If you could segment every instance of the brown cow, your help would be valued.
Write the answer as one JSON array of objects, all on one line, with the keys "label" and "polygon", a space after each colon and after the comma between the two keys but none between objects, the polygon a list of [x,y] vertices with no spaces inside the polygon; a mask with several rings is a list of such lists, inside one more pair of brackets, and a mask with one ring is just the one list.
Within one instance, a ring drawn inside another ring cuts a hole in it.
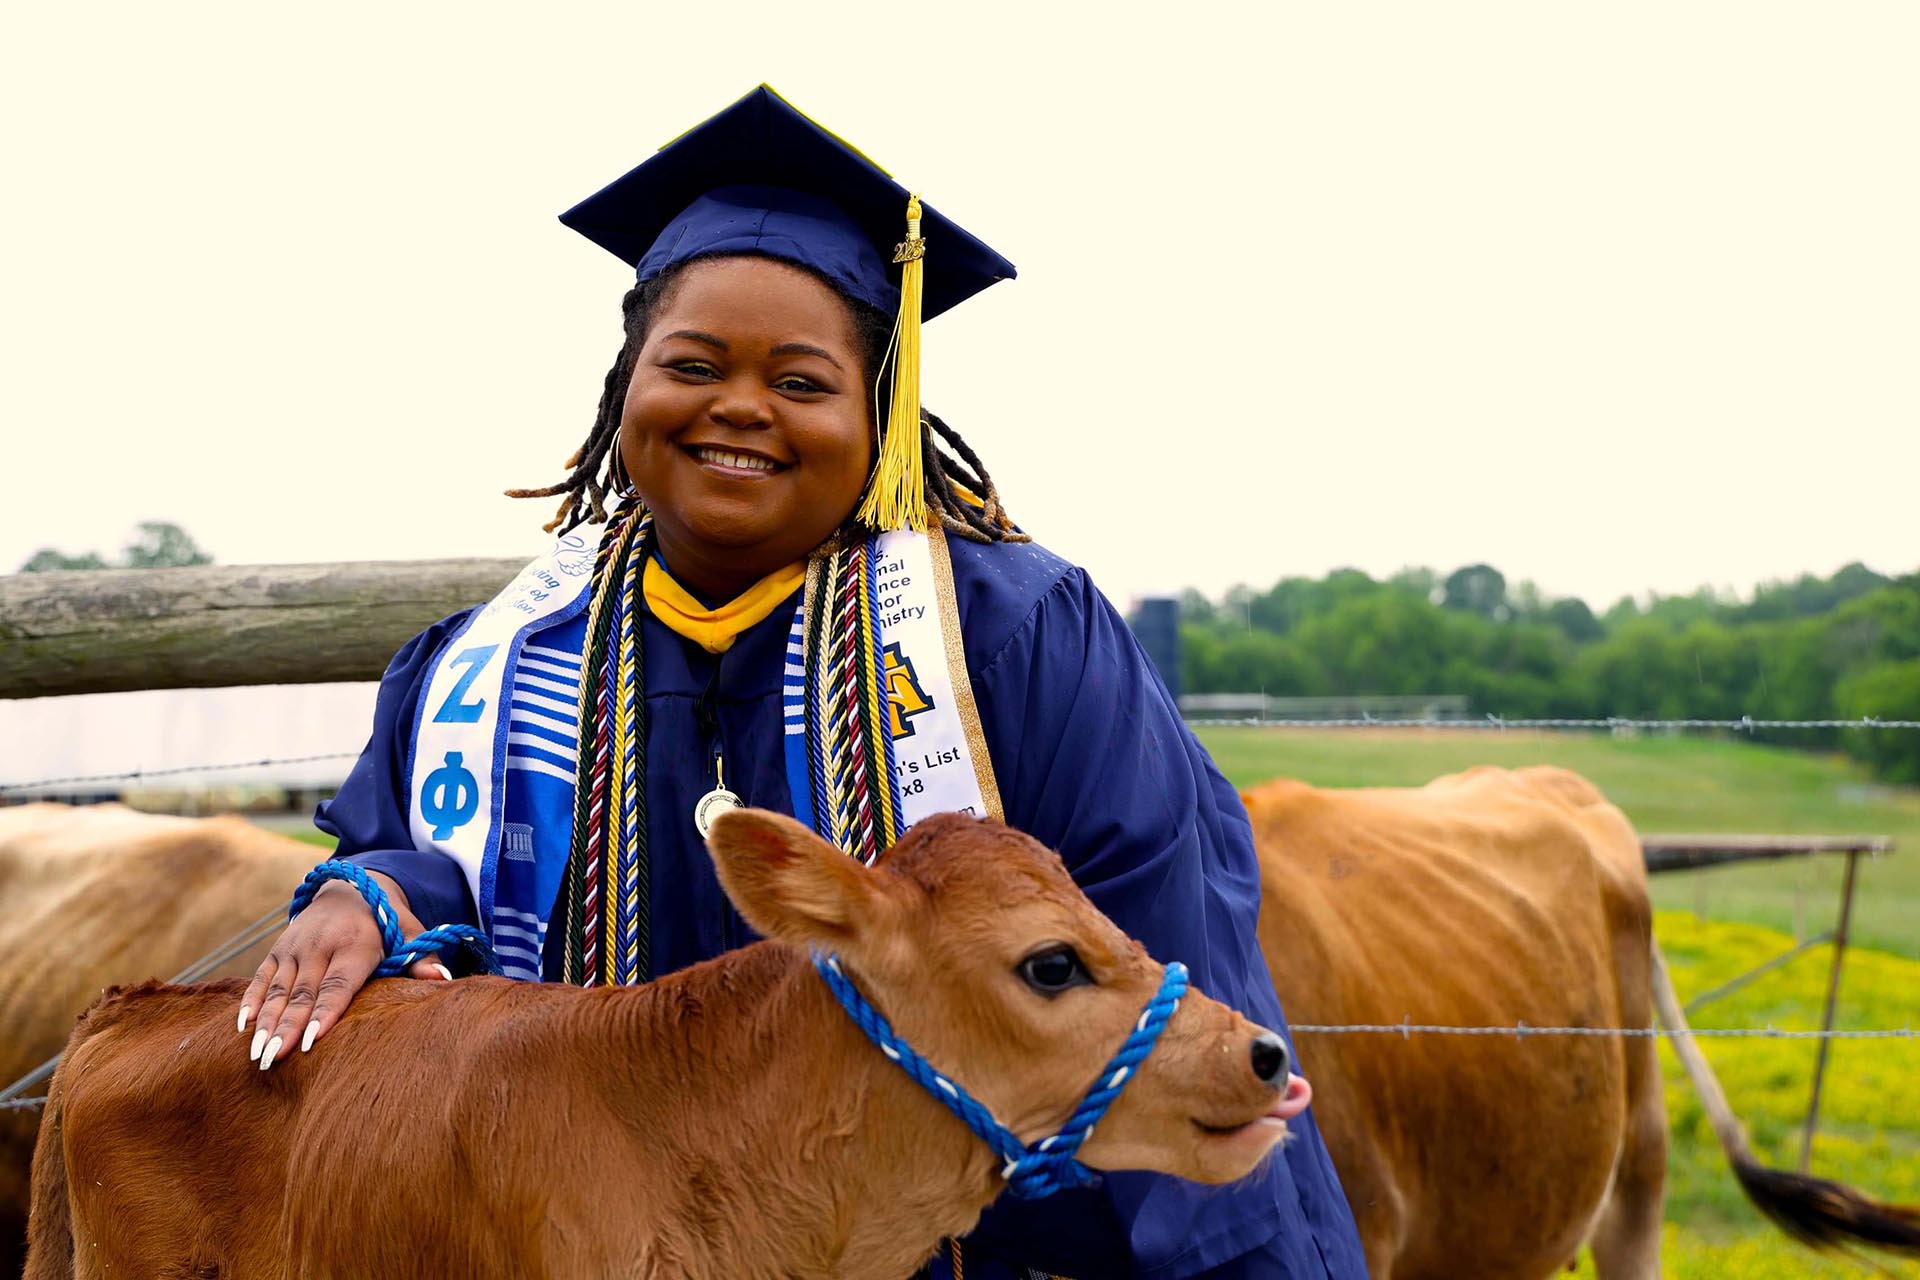
[{"label": "brown cow", "polygon": [[[108,986],[179,973],[288,899],[291,889],[322,851],[231,818],[194,820],[137,813],[118,805],[76,808],[51,803],[0,808],[0,1087],[22,1076],[60,1051],[78,1015]],[[17,1276],[25,1251],[29,1167],[40,1114],[33,1110],[0,1111],[0,1276]],[[251,974],[272,940],[269,935],[212,972],[216,976]]]},{"label": "brown cow", "polygon": [[[900,1033],[1029,1142],[1057,1130],[1158,988],[1163,970],[1084,899],[1055,855],[1006,828],[950,814],[918,824],[875,871],[857,864],[792,820],[747,809],[718,819],[709,842],[724,886],[745,917],[770,939],[638,988],[590,989],[495,980],[372,983],[317,1048],[263,1074],[243,1058],[231,1018],[240,983],[114,992],[75,1028],[36,1155],[29,1277],[183,1275],[803,1277],[897,1280],[974,1222],[1002,1185],[994,1152],[875,1048],[838,1005],[808,959],[808,946],[833,947]],[[1244,1176],[1265,1157],[1306,1103],[1306,1083],[1286,1073],[1280,1041],[1221,1005],[1190,992],[1148,1059],[1081,1152],[1095,1168],[1150,1168],[1216,1184]],[[1023,961],[1070,946],[1095,980],[1050,993]]]},{"label": "brown cow", "polygon": [[[1302,1024],[1430,1024],[1454,1026],[1649,1027],[1655,1000],[1667,1025],[1685,1027],[1651,939],[1651,916],[1639,840],[1624,816],[1583,779],[1565,770],[1480,768],[1414,789],[1323,790],[1284,780],[1245,793],[1263,868],[1261,942],[1288,1018]],[[1660,1072],[1653,1039],[1303,1033],[1303,1056],[1316,1084],[1316,1116],[1347,1193],[1374,1280],[1466,1276],[1533,1280],[1553,1274],[1589,1243],[1602,1280],[1657,1276],[1666,1135]],[[1761,1210],[1809,1244],[1861,1241],[1904,1250],[1920,1250],[1920,1217],[1835,1184],[1760,1167],[1691,1039],[1675,1040],[1742,1183]]]}]

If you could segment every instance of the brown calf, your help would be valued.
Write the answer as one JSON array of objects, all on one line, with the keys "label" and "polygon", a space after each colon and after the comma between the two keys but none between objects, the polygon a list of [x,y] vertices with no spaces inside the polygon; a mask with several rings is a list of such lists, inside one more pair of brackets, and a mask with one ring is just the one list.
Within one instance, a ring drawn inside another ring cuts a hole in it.
[{"label": "brown calf", "polygon": [[[75,1029],[36,1154],[29,1276],[410,1276],[837,1277],[897,1280],[974,1223],[1002,1185],[993,1152],[868,1042],[814,972],[806,948],[829,947],[901,1035],[971,1091],[1026,1142],[1056,1130],[1157,989],[1163,968],[1087,903],[1055,856],[1007,828],[955,816],[920,823],[875,871],[858,865],[788,818],[746,810],[719,819],[709,843],[723,883],[745,917],[770,939],[640,988],[584,989],[494,980],[372,983],[317,1048],[263,1074],[247,1062],[231,1026],[238,983],[114,992]],[[1094,1168],[1146,1168],[1219,1184],[1251,1172],[1306,1102],[1303,1081],[1255,1069],[1262,1029],[1198,993],[1188,994],[1152,1054],[1081,1152]],[[1025,958],[1071,946],[1093,981],[1047,996],[1021,975]]]},{"label": "brown calf", "polygon": [[[1481,768],[1415,788],[1324,790],[1285,780],[1246,793],[1264,878],[1260,939],[1283,1005],[1294,1023],[1433,1024],[1463,1026],[1650,1027],[1656,1003],[1668,1026],[1685,1025],[1651,943],[1651,916],[1639,840],[1624,815],[1585,780],[1565,770]],[[1345,1034],[1301,1037],[1319,1092],[1315,1114],[1353,1209],[1373,1280],[1468,1276],[1542,1280],[1589,1244],[1600,1280],[1657,1278],[1667,1126],[1654,1040],[1647,1038]],[[1909,1251],[1920,1249],[1920,1217],[1835,1184],[1759,1166],[1691,1040],[1676,1042],[1745,1190],[1773,1220],[1808,1243],[1862,1242]]]}]

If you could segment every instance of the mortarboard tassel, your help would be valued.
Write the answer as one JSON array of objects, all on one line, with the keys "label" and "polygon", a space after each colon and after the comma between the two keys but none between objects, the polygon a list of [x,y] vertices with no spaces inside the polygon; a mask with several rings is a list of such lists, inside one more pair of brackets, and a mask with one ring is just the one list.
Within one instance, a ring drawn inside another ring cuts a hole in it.
[{"label": "mortarboard tassel", "polygon": [[892,370],[892,396],[877,467],[856,518],[880,532],[908,528],[923,532],[928,526],[922,456],[922,433],[920,400],[921,334],[925,241],[921,236],[921,207],[917,195],[909,199],[907,239],[897,246],[893,261],[902,265],[900,309],[887,361],[883,362],[882,381],[889,363]]}]

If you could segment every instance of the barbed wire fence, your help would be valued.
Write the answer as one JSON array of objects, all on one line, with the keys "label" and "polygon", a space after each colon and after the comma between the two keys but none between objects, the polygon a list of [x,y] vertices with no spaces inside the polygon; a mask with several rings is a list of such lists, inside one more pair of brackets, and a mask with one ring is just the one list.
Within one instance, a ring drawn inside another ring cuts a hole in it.
[{"label": "barbed wire fence", "polygon": [[[1474,731],[1723,731],[1749,734],[1776,731],[1920,731],[1920,720],[1867,717],[1849,719],[1685,718],[1590,717],[1510,718],[1491,713],[1481,717],[1380,717],[1364,714],[1354,717],[1292,719],[1275,717],[1186,718],[1185,723],[1192,729],[1253,728],[1274,730],[1383,729],[1428,729]],[[104,773],[58,776],[0,783],[0,796],[62,787],[112,782],[140,781],[207,773],[356,759],[358,751],[333,752]]]},{"label": "barbed wire fence", "polygon": [[[1830,719],[1577,717],[1509,718],[1495,714],[1478,717],[1377,717],[1363,713],[1359,716],[1297,719],[1259,717],[1190,718],[1185,721],[1192,729],[1245,728],[1273,730],[1418,729],[1486,731],[1722,731],[1751,734],[1764,731],[1920,731],[1920,720],[1878,718]],[[1293,1034],[1394,1036],[1437,1035],[1526,1039],[1560,1037],[1761,1039],[1821,1042],[1846,1041],[1915,1041],[1920,1032],[1911,1027],[1867,1029],[1694,1028],[1552,1027],[1526,1024],[1466,1026],[1412,1022],[1410,1018],[1395,1024],[1291,1024]],[[343,751],[204,764],[53,777],[0,783],[0,798],[103,783],[130,782],[355,759],[358,751]],[[176,983],[196,981],[278,930],[284,914],[276,908],[169,981]],[[0,1091],[0,1114],[43,1108],[48,1098],[20,1096],[53,1074],[58,1055]]]},{"label": "barbed wire fence", "polygon": [[[1416,1035],[1444,1035],[1524,1039],[1548,1037],[1760,1039],[1809,1041],[1920,1040],[1920,1030],[1909,1028],[1850,1030],[1799,1030],[1766,1028],[1696,1028],[1681,1030],[1654,1027],[1640,1028],[1537,1027],[1521,1022],[1513,1026],[1456,1026],[1405,1022],[1394,1024],[1292,1024],[1288,1029],[1296,1035],[1343,1034],[1391,1035],[1406,1038]],[[34,1109],[44,1106],[49,1099],[42,1097],[0,1097],[0,1112]],[[58,1061],[57,1057],[43,1066],[44,1074],[33,1074],[19,1082],[20,1088],[30,1088],[48,1076]]]},{"label": "barbed wire fence", "polygon": [[115,773],[57,776],[21,782],[0,783],[0,796],[25,792],[46,791],[61,787],[111,782],[143,781],[156,778],[177,777],[198,773],[222,772],[354,759],[360,754],[354,750],[294,756],[148,769],[137,769]]},{"label": "barbed wire fence", "polygon": [[1860,1030],[1830,1029],[1801,1030],[1778,1029],[1770,1025],[1763,1028],[1693,1028],[1689,1029],[1546,1026],[1533,1026],[1522,1021],[1510,1026],[1467,1026],[1404,1022],[1392,1024],[1289,1024],[1290,1031],[1300,1034],[1350,1034],[1397,1035],[1409,1039],[1414,1033],[1523,1039],[1536,1037],[1655,1038],[1703,1038],[1805,1040],[1810,1041],[1920,1039],[1920,1032],[1910,1027]]},{"label": "barbed wire fence", "polygon": [[1406,729],[1583,731],[1587,730],[1684,731],[1719,730],[1749,733],[1778,730],[1920,730],[1920,720],[1888,719],[1865,717],[1854,719],[1769,719],[1744,716],[1734,719],[1648,719],[1623,717],[1553,718],[1508,718],[1493,713],[1480,717],[1379,717],[1363,714],[1359,717],[1294,719],[1277,717],[1188,718],[1186,722],[1191,728],[1336,729],[1367,728]]}]

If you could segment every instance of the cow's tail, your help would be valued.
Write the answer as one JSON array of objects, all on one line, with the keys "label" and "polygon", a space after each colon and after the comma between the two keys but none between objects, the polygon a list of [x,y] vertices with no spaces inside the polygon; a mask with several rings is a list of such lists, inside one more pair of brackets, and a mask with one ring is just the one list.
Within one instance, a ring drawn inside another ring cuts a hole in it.
[{"label": "cow's tail", "polygon": [[32,1163],[27,1258],[22,1280],[69,1280],[74,1274],[73,1224],[69,1194],[61,1111],[62,1073],[55,1074],[41,1120]]},{"label": "cow's tail", "polygon": [[1692,1036],[1657,943],[1653,944],[1651,973],[1654,1003],[1660,1024],[1665,1028],[1743,1190],[1760,1211],[1792,1237],[1814,1247],[1833,1247],[1861,1243],[1905,1254],[1920,1255],[1920,1207],[1885,1204],[1841,1183],[1767,1167],[1758,1161],[1711,1068]]}]

